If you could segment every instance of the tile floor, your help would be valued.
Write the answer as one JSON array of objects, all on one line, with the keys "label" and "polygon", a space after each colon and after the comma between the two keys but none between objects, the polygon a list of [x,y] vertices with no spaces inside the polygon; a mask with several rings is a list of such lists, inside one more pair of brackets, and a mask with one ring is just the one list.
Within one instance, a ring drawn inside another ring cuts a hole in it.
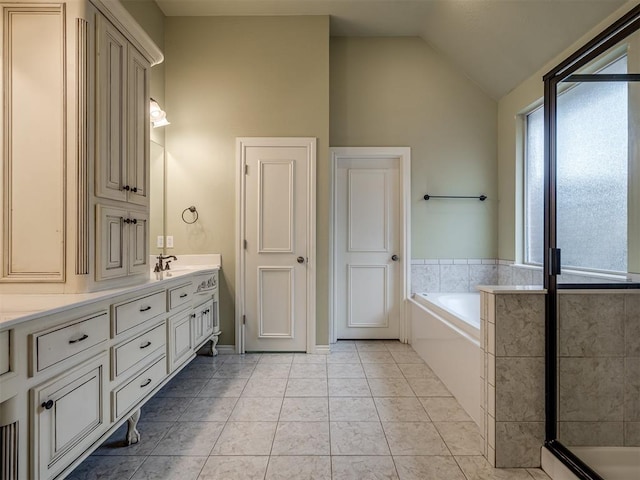
[{"label": "tile floor", "polygon": [[336,343],[330,355],[276,354],[221,355],[216,358],[198,356],[143,407],[139,428],[142,439],[139,444],[127,447],[123,445],[125,430],[123,426],[68,477],[73,480],[110,479],[169,479],[190,480],[287,479],[516,480],[549,479],[538,469],[492,469],[481,455],[479,430],[441,382],[410,346],[390,341],[358,341]]}]

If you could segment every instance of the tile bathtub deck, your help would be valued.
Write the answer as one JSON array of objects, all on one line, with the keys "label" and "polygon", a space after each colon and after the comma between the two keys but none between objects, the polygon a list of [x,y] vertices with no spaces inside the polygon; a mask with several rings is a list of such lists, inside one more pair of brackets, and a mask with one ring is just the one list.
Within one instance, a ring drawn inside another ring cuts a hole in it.
[{"label": "tile bathtub deck", "polygon": [[410,346],[390,341],[355,341],[335,344],[330,355],[276,354],[223,355],[216,357],[198,357],[161,390],[144,406],[138,427],[142,438],[140,443],[127,447],[123,445],[124,425],[67,477],[74,480],[109,479],[163,479],[196,480],[277,479],[523,480],[541,480],[549,478],[539,469],[492,469],[481,455],[479,430],[435,375]]}]

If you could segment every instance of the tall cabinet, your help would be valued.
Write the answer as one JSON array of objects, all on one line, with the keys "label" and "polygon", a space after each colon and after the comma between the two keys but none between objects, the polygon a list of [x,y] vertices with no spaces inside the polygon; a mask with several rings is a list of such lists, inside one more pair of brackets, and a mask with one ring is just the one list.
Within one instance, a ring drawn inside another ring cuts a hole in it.
[{"label": "tall cabinet", "polygon": [[0,195],[1,236],[0,288],[4,292],[74,293],[142,283],[148,277],[149,160],[149,78],[151,66],[163,60],[162,53],[117,0],[69,0],[58,3],[47,3],[36,0],[0,1],[2,50],[0,83],[5,101],[2,106],[0,147],[2,151]]}]

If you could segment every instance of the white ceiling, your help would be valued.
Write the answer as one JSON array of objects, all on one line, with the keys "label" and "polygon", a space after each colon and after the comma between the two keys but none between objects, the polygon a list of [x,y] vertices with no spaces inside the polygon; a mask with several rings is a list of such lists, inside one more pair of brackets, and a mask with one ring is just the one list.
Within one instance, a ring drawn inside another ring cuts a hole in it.
[{"label": "white ceiling", "polygon": [[625,0],[155,0],[166,16],[297,15],[331,15],[331,36],[421,36],[434,48],[439,51],[491,96],[496,99],[500,98],[577,40],[594,26],[624,4]]}]

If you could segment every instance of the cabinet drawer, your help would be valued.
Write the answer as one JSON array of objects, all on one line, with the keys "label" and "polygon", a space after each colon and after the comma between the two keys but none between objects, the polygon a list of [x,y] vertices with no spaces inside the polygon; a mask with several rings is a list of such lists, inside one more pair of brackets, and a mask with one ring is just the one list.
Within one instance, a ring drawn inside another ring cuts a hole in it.
[{"label": "cabinet drawer", "polygon": [[140,362],[158,352],[159,349],[164,350],[166,343],[166,332],[165,323],[163,322],[153,328],[139,335],[133,339],[117,346],[113,348],[113,355],[114,367],[112,373],[114,379],[126,372]]},{"label": "cabinet drawer", "polygon": [[113,419],[114,421],[125,413],[139,401],[156,387],[166,376],[166,358],[164,355],[152,365],[138,375],[130,382],[118,390],[113,392]]},{"label": "cabinet drawer", "polygon": [[172,310],[183,305],[188,304],[191,300],[192,295],[193,291],[193,285],[191,282],[172,289],[169,292],[169,309]]},{"label": "cabinet drawer", "polygon": [[153,317],[166,312],[165,290],[118,305],[114,307],[114,315],[115,331],[116,335],[136,326]]},{"label": "cabinet drawer", "polygon": [[33,335],[33,340],[35,344],[36,366],[36,371],[41,371],[55,364],[80,353],[100,343],[108,340],[109,332],[108,312],[104,311],[97,314],[42,332]]}]

